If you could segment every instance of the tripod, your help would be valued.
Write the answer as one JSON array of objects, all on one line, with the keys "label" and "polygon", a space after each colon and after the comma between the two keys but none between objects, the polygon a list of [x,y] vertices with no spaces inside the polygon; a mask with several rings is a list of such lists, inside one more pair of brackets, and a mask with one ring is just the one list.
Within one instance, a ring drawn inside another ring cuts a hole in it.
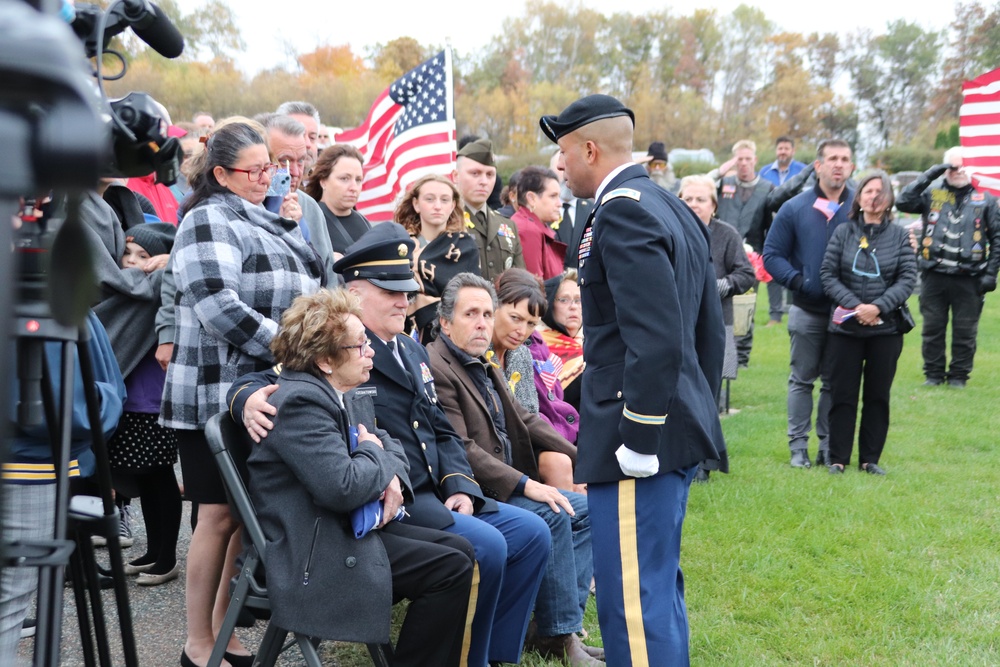
[{"label": "tripod", "polygon": [[[102,666],[112,665],[99,582],[99,575],[90,537],[95,533],[107,538],[125,663],[129,667],[138,666],[120,544],[118,540],[119,514],[112,497],[112,484],[89,343],[91,337],[85,324],[78,328],[60,324],[49,315],[47,307],[41,299],[17,305],[15,333],[18,347],[18,377],[21,383],[21,401],[18,405],[18,422],[24,424],[47,424],[52,449],[55,477],[55,515],[52,540],[5,543],[5,567],[39,567],[38,607],[34,667],[54,667],[58,666],[62,624],[62,594],[65,565],[71,569],[85,665],[95,667],[94,643]],[[68,476],[73,428],[75,360],[78,356],[91,435],[91,447],[96,460],[96,477],[101,496],[97,511],[70,509]],[[45,341],[61,343],[60,408],[57,413],[51,373],[45,361]],[[67,541],[66,536],[73,536],[77,544]]]}]

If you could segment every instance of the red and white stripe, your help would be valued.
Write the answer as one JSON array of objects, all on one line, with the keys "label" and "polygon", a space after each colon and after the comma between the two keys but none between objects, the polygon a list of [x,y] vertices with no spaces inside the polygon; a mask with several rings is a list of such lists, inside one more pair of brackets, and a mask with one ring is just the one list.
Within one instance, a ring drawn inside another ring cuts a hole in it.
[{"label": "red and white stripe", "polygon": [[373,223],[392,220],[398,198],[410,184],[426,174],[450,175],[455,168],[456,152],[456,133],[453,97],[453,78],[450,49],[445,49],[446,107],[444,120],[419,124],[398,134],[395,133],[396,122],[405,109],[390,97],[388,88],[379,95],[362,126],[334,135],[335,142],[351,144],[358,149],[365,158],[365,172],[363,189],[355,208]]},{"label": "red and white stripe", "polygon": [[978,187],[1000,197],[1000,67],[963,84],[963,103],[960,109],[960,139],[962,147],[963,164]]}]

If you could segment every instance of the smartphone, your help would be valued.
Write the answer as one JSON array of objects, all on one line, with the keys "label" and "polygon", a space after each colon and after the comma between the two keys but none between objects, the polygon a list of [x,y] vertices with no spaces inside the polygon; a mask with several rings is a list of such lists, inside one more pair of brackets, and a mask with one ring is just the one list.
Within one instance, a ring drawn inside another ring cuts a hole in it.
[{"label": "smartphone", "polygon": [[290,193],[291,187],[291,178],[289,170],[286,165],[278,169],[271,181],[267,195],[283,198]]}]

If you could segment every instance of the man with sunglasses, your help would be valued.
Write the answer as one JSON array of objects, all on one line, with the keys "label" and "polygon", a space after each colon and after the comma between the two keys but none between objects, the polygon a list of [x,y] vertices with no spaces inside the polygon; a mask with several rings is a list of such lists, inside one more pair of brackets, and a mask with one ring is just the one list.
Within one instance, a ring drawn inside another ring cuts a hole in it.
[{"label": "man with sunglasses", "polygon": [[[930,168],[900,193],[896,205],[900,212],[921,214],[920,232],[917,239],[918,267],[921,273],[920,308],[923,319],[922,348],[925,385],[936,386],[945,382],[954,387],[965,387],[972,369],[979,322],[985,294],[996,290],[1000,256],[1000,227],[996,200],[991,194],[977,190],[964,167],[961,147],[953,147],[944,153],[944,163]],[[945,343],[950,310],[952,321],[951,363],[946,372]]]},{"label": "man with sunglasses", "polygon": [[828,415],[830,406],[829,375],[822,365],[830,315],[830,301],[824,292],[820,276],[820,269],[829,239],[838,225],[845,221],[855,192],[849,181],[854,169],[851,148],[844,140],[831,139],[820,142],[814,167],[817,179],[815,187],[795,196],[781,207],[767,235],[763,250],[765,267],[775,281],[793,291],[793,302],[788,315],[788,329],[791,347],[787,405],[788,411],[788,434],[792,468],[811,468],[808,445],[812,422],[814,384],[821,378],[819,401],[815,420],[819,446],[816,464],[825,467],[829,462],[828,437]]}]

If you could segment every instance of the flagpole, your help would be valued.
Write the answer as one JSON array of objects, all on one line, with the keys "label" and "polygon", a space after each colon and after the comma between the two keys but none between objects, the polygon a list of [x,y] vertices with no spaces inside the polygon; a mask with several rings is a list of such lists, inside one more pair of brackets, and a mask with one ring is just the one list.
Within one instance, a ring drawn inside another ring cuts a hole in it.
[{"label": "flagpole", "polygon": [[451,158],[452,168],[454,171],[457,158],[457,130],[454,109],[454,91],[452,49],[450,38],[446,38],[445,51],[445,77],[446,75],[448,106],[447,111],[451,124],[451,134],[452,154]]}]

